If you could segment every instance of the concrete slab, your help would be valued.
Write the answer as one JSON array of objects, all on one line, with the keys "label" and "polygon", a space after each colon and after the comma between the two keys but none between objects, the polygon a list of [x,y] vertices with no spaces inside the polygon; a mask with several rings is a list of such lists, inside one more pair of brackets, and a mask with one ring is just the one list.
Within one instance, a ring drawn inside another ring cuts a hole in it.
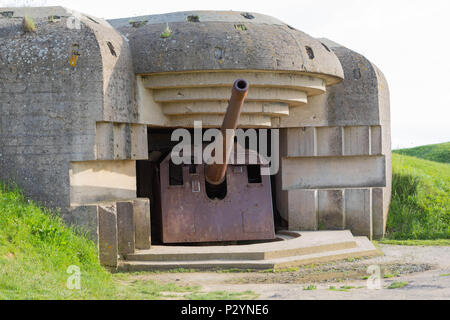
[{"label": "concrete slab", "polygon": [[152,249],[140,251],[136,253],[126,255],[126,259],[132,261],[175,261],[179,260],[184,261],[212,260],[216,259],[221,260],[266,260],[278,258],[324,252],[326,251],[347,249],[356,247],[356,244],[350,231],[345,230],[343,231],[296,232],[290,232],[290,234],[297,234],[298,237],[287,241],[280,241],[247,245],[221,246],[152,246]]},{"label": "concrete slab", "polygon": [[134,212],[135,234],[135,244],[137,249],[150,249],[151,245],[151,231],[150,208],[150,200],[141,198],[134,200]]},{"label": "concrete slab", "polygon": [[292,158],[282,158],[281,164],[282,170],[282,190],[305,189],[330,189],[351,188],[386,187],[386,160],[384,156],[356,156],[354,157],[322,157]]},{"label": "concrete slab", "polygon": [[269,269],[276,269],[294,267],[316,263],[323,263],[331,261],[344,259],[352,257],[365,257],[379,255],[380,253],[368,239],[364,237],[354,238],[356,246],[348,249],[334,250],[317,253],[265,260],[220,260],[182,261],[122,261],[119,265],[119,270],[125,272],[135,272],[157,270],[167,270],[179,268],[204,270],[213,269],[231,269],[231,268],[260,270]]},{"label": "concrete slab", "polygon": [[118,252],[117,229],[117,211],[115,205],[111,204],[112,205],[98,206],[98,222],[99,226],[98,233],[99,239],[98,243],[99,251],[99,257],[100,263],[104,266],[109,267],[113,269],[117,267],[118,259]]},{"label": "concrete slab", "polygon": [[292,190],[286,191],[288,200],[287,204],[289,229],[292,230],[297,230],[314,231],[318,230],[318,215],[317,210],[318,192],[315,190],[303,190]]},{"label": "concrete slab", "polygon": [[349,156],[365,155],[369,155],[371,150],[370,126],[351,126],[349,127],[344,127],[344,143],[343,141],[344,149],[344,155]]},{"label": "concrete slab", "polygon": [[118,245],[118,250],[119,254],[127,254],[135,252],[135,234],[133,202],[131,200],[126,202],[117,202],[117,223]]},{"label": "concrete slab", "polygon": [[345,225],[344,195],[344,190],[318,190],[318,208],[319,226],[319,230],[340,230],[344,229]]},{"label": "concrete slab", "polygon": [[349,189],[345,191],[345,216],[346,228],[351,229],[354,234],[358,236],[368,235],[371,239],[373,235],[372,213],[371,190],[369,189]]}]

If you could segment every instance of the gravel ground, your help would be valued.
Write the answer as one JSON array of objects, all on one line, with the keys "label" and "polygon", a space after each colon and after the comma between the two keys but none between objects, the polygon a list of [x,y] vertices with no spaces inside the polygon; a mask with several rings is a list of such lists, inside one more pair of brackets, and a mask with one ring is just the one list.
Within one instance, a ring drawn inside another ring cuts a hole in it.
[{"label": "gravel ground", "polygon": [[[373,258],[354,260],[349,260],[326,264],[305,266],[296,271],[292,271],[264,273],[260,272],[230,273],[201,272],[195,273],[163,273],[139,275],[135,279],[151,279],[161,282],[174,282],[180,285],[200,285],[203,292],[216,291],[227,291],[238,292],[250,290],[258,294],[260,299],[301,300],[316,299],[416,299],[422,300],[431,299],[443,299],[450,300],[450,247],[427,247],[405,246],[379,245],[385,255]],[[367,271],[369,266],[374,266],[380,270],[379,289],[369,289],[367,285],[370,280],[365,280],[369,275]],[[387,289],[393,284],[400,284],[400,288]]]}]

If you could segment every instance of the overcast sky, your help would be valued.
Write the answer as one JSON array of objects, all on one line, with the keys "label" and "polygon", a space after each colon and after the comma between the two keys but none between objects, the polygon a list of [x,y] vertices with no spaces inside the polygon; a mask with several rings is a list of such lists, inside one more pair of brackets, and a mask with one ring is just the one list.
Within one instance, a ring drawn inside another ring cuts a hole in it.
[{"label": "overcast sky", "polygon": [[450,27],[450,0],[277,0],[273,1],[241,0],[223,0],[219,1],[205,0],[127,0],[123,1],[73,0],[0,0],[0,7],[13,4],[50,5],[60,5],[105,19],[191,10],[229,10],[255,12],[271,15],[315,37],[326,37],[364,55],[382,70],[389,83],[391,95],[392,135],[393,148],[413,146],[450,141],[450,43],[449,39]]}]

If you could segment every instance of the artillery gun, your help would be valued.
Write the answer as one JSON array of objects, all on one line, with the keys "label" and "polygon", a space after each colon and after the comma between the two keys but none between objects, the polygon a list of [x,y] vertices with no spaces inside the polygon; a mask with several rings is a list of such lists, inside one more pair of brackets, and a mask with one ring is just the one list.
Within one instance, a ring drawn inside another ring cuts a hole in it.
[{"label": "artillery gun", "polygon": [[[159,178],[155,179],[159,183],[156,187],[156,205],[159,224],[159,232],[163,243],[181,243],[220,242],[254,240],[271,240],[275,238],[270,176],[261,175],[261,166],[268,166],[259,156],[249,157],[255,150],[245,150],[244,163],[229,163],[230,157],[238,155],[232,152],[235,148],[234,139],[234,133],[237,127],[241,111],[250,85],[246,80],[240,79],[234,83],[231,96],[221,129],[223,140],[222,161],[208,163],[175,165],[171,158],[172,154],[168,154],[160,164],[159,173]],[[257,159],[257,163],[250,163],[250,158]]]}]

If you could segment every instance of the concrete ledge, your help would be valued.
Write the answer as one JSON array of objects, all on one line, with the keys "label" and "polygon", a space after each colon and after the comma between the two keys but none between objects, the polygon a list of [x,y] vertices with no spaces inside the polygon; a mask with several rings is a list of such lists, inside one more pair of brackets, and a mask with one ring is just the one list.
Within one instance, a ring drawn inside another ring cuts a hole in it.
[{"label": "concrete ledge", "polygon": [[355,247],[347,249],[332,250],[316,253],[264,260],[235,260],[217,259],[211,260],[189,261],[184,260],[176,261],[121,261],[119,264],[119,271],[128,272],[135,272],[157,270],[167,270],[179,268],[204,270],[225,269],[235,268],[242,269],[252,269],[257,270],[272,269],[276,269],[294,267],[316,263],[322,263],[354,257],[367,257],[381,254],[368,239],[364,237],[354,238]]},{"label": "concrete ledge", "polygon": [[153,246],[151,250],[141,251],[134,254],[125,255],[126,260],[137,261],[172,261],[181,260],[185,261],[206,260],[212,260],[216,259],[221,260],[263,260],[316,253],[333,250],[347,249],[356,247],[352,234],[348,231],[323,231],[321,232],[295,232],[298,237],[285,241],[280,241],[247,245],[221,246],[196,246],[192,247],[188,246]]},{"label": "concrete ledge", "polygon": [[355,157],[319,157],[297,158],[281,158],[282,190],[305,189],[328,189],[351,188],[382,187],[386,187],[386,175],[385,170],[386,164],[386,160],[384,156],[359,156]]}]

